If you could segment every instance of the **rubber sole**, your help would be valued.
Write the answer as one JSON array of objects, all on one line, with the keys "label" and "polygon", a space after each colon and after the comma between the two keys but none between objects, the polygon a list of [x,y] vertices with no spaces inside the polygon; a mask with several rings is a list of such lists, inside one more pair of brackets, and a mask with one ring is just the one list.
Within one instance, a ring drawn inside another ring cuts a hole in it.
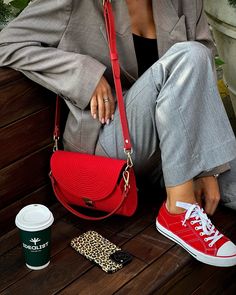
[{"label": "rubber sole", "polygon": [[157,220],[156,223],[156,227],[159,232],[163,235],[179,245],[183,248],[191,255],[196,259],[201,262],[214,266],[224,267],[228,267],[236,265],[236,255],[228,257],[216,257],[209,255],[203,253],[195,249],[186,243],[184,241],[161,225]]}]

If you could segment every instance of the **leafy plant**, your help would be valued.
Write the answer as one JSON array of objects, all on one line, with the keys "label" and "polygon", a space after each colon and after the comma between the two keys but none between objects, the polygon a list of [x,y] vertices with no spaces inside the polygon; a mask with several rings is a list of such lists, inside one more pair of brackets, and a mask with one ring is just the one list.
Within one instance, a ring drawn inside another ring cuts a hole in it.
[{"label": "leafy plant", "polygon": [[27,6],[30,1],[31,0],[0,0],[0,29],[6,25],[9,21],[15,17]]},{"label": "leafy plant", "polygon": [[236,8],[236,0],[228,0],[229,4],[234,7]]},{"label": "leafy plant", "polygon": [[10,2],[10,5],[18,9],[20,10],[18,11],[21,11],[27,6],[30,1],[31,0],[14,0]]},{"label": "leafy plant", "polygon": [[215,63],[216,67],[219,67],[223,65],[224,63],[225,65],[224,61],[219,58],[219,56],[215,56]]},{"label": "leafy plant", "polygon": [[4,0],[0,0],[0,23],[4,24],[7,23],[8,20],[11,15],[11,11],[10,6],[5,4],[3,1]]}]

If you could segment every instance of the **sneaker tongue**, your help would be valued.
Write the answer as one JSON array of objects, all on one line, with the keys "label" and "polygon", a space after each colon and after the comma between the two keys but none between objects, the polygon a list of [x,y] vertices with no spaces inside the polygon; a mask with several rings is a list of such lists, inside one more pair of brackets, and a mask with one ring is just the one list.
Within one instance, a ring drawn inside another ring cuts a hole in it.
[{"label": "sneaker tongue", "polygon": [[197,206],[197,204],[192,204],[184,202],[181,202],[177,201],[176,204],[177,207],[182,208],[187,210],[192,207],[193,208]]}]

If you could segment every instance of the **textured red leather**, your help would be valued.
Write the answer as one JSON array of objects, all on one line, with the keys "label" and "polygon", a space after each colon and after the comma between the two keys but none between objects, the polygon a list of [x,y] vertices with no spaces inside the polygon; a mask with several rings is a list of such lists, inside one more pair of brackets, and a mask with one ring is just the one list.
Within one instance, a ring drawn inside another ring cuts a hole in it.
[{"label": "textured red leather", "polygon": [[[63,205],[68,204],[67,209],[79,217],[92,220],[103,219],[113,214],[128,216],[133,215],[137,207],[137,196],[136,183],[133,169],[130,169],[129,186],[125,192],[124,189],[124,182],[122,174],[126,166],[126,161],[122,160],[114,159],[86,154],[62,151],[55,151],[52,156],[50,165],[51,167],[51,178],[55,194],[58,199]],[[96,217],[86,216],[75,210],[69,205],[74,205],[111,213],[102,217]]]}]

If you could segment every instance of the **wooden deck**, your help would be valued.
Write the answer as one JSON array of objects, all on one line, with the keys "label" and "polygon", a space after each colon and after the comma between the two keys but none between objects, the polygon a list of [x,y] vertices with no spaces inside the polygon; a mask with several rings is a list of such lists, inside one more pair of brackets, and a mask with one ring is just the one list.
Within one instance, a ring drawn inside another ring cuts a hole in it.
[{"label": "wooden deck", "polygon": [[[155,294],[171,294],[176,295],[197,294],[236,294],[236,267],[226,268],[218,268],[202,264],[196,261],[184,250],[158,233],[155,228],[155,218],[163,196],[162,192],[146,191],[140,195],[138,212],[131,218],[127,218],[115,216],[101,222],[90,222],[78,219],[64,209],[56,200],[52,193],[48,177],[49,163],[52,147],[52,135],[55,94],[50,93],[27,79],[19,73],[9,69],[0,69],[0,199],[0,294],[20,295],[77,294],[93,295],[130,294],[138,295]],[[24,264],[18,231],[15,227],[14,220],[17,213],[24,206],[33,203],[41,203],[50,207],[54,215],[55,219],[52,229],[52,252],[50,265],[45,269],[38,271],[31,271]],[[70,246],[70,239],[90,229],[95,230],[126,250],[130,252],[134,257],[133,261],[115,274],[107,274],[73,250]],[[214,217],[214,221],[236,244],[236,213],[220,207]]]},{"label": "wooden deck", "polygon": [[[140,208],[133,218],[126,218],[115,216],[105,221],[96,223],[81,220],[68,213],[58,204],[53,206],[52,210],[56,220],[52,228],[52,254],[50,266],[40,271],[31,271],[24,264],[17,229],[13,230],[0,239],[0,294],[34,295],[61,294],[107,295],[116,294],[132,294],[136,295],[143,294],[210,294],[236,294],[236,267],[226,268],[218,268],[205,265],[196,261],[184,250],[158,233],[155,228],[154,221],[158,208],[151,201],[149,205],[140,204]],[[89,229],[95,230],[103,235],[132,254],[134,258],[132,262],[121,270],[113,274],[107,274],[80,255],[70,247],[70,239]],[[220,208],[214,218],[219,225],[221,220],[221,227],[235,243],[236,241],[236,220],[234,212]],[[148,201],[148,195],[145,200]]]}]

